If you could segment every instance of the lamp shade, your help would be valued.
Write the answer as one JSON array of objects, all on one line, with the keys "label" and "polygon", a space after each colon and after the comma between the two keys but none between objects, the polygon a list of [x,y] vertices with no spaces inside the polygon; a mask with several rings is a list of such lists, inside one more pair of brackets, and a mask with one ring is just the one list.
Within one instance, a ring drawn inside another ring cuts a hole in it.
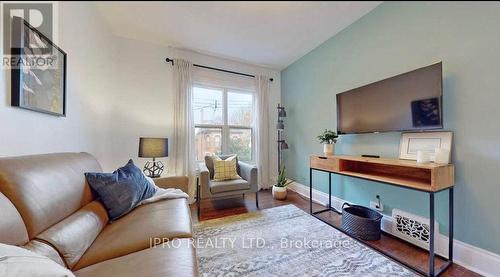
[{"label": "lamp shade", "polygon": [[140,138],[139,145],[139,152],[138,156],[144,158],[168,157],[168,139],[166,138]]},{"label": "lamp shade", "polygon": [[287,115],[284,107],[279,107],[278,110],[278,117],[286,117]]},{"label": "lamp shade", "polygon": [[277,129],[280,130],[284,130],[284,125],[283,120],[278,120],[278,122],[276,126]]},{"label": "lamp shade", "polygon": [[289,148],[288,144],[284,141],[280,144],[280,149],[283,150],[289,149]]}]

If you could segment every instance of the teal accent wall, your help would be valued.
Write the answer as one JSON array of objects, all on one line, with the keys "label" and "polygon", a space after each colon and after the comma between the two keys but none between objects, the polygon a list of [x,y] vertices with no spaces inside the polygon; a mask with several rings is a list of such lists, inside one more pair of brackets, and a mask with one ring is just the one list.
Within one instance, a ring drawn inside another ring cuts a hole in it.
[{"label": "teal accent wall", "polygon": [[[386,2],[282,71],[282,101],[287,110],[285,137],[291,148],[285,152],[284,158],[288,174],[299,182],[307,185],[309,181],[308,158],[310,154],[322,152],[322,147],[315,137],[325,128],[336,129],[335,94],[443,60],[444,88],[444,129],[454,131],[452,158],[456,171],[455,206],[455,239],[500,254],[500,7],[500,3],[486,2]],[[365,206],[379,194],[385,205],[385,213],[391,214],[393,207],[428,217],[428,197],[425,193],[410,191],[369,181],[362,181],[348,177],[335,177],[333,195]],[[336,153],[349,155],[376,154],[386,157],[398,157],[400,133],[344,135],[336,147]],[[442,234],[446,234],[448,229],[446,217],[448,205],[446,192],[437,195],[437,216]],[[316,188],[327,193],[328,180],[323,173],[314,174]]]}]

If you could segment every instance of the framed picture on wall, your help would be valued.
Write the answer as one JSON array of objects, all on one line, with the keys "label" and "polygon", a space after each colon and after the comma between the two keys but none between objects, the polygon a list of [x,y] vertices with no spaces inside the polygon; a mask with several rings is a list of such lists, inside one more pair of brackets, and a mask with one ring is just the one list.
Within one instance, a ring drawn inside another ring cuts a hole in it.
[{"label": "framed picture on wall", "polygon": [[444,149],[448,151],[448,162],[450,159],[451,153],[452,139],[453,133],[447,131],[445,132],[430,132],[408,133],[402,133],[400,143],[400,151],[399,158],[409,160],[417,160],[417,151],[422,151],[428,153],[431,161],[435,161],[435,151],[437,148]]},{"label": "framed picture on wall", "polygon": [[66,116],[66,53],[35,28],[30,25],[23,19],[19,17],[13,17],[12,26],[11,49],[12,56],[18,61],[11,69],[11,105],[16,107],[50,114],[58,116]]}]

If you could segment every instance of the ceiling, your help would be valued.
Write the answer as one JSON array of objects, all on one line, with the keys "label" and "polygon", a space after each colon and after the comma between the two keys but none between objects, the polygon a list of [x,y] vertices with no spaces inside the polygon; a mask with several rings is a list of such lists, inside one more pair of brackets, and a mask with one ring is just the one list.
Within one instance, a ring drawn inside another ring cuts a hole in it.
[{"label": "ceiling", "polygon": [[352,1],[336,2],[318,1],[282,2],[278,1],[218,2],[150,2],[140,1],[134,2],[96,2],[98,10],[109,24],[113,33],[118,36],[189,50],[276,69],[283,69],[375,8],[380,2],[356,2]]}]

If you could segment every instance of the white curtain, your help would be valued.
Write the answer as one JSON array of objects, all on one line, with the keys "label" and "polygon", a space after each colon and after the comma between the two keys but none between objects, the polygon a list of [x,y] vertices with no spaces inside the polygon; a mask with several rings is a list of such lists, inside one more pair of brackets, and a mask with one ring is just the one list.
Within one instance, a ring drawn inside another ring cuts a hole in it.
[{"label": "white curtain", "polygon": [[196,175],[196,169],[194,149],[195,142],[194,137],[194,121],[192,115],[192,97],[193,75],[193,65],[187,61],[175,58],[173,68],[174,72],[175,94],[174,119],[174,131],[172,147],[172,153],[171,157],[174,165],[173,171],[176,176],[188,176],[189,180],[188,193],[190,197],[190,202],[194,202]]},{"label": "white curtain", "polygon": [[272,184],[270,179],[270,175],[269,132],[269,105],[270,83],[269,77],[260,75],[257,75],[255,79],[256,83],[255,85],[256,89],[256,99],[255,128],[256,132],[255,136],[256,140],[256,151],[255,151],[258,170],[258,181],[261,189],[268,189]]}]

